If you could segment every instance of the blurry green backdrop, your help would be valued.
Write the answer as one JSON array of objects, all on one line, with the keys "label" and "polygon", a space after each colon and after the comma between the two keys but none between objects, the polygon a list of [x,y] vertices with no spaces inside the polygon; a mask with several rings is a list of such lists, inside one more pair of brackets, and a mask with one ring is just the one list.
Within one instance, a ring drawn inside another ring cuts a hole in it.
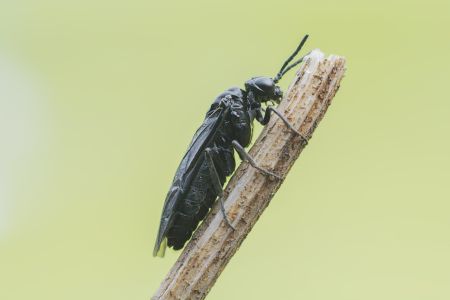
[{"label": "blurry green backdrop", "polygon": [[[255,75],[274,75],[305,32],[311,34],[306,49],[321,48],[324,52],[344,55],[348,60],[348,71],[333,105],[277,195],[212,290],[208,299],[390,299],[395,300],[450,299],[449,114],[450,44],[448,37],[450,2],[442,0],[418,1],[205,1],[112,1],[0,0],[0,299],[149,299],[180,252],[169,251],[164,260],[151,256],[163,202],[176,168],[192,136],[213,99],[218,93]],[[286,88],[293,74],[281,83]]]}]

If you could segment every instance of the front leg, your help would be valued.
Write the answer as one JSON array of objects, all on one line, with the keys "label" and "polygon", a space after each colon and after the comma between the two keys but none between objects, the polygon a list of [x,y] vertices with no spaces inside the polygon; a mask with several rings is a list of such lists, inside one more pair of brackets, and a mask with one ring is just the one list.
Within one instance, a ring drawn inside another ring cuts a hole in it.
[{"label": "front leg", "polygon": [[297,135],[304,141],[305,145],[308,143],[308,139],[293,127],[287,119],[277,110],[273,107],[269,105],[266,109],[264,116],[262,116],[261,110],[257,110],[256,117],[257,121],[263,125],[265,125],[269,122],[271,114],[271,112],[275,113],[283,122],[289,129]]}]

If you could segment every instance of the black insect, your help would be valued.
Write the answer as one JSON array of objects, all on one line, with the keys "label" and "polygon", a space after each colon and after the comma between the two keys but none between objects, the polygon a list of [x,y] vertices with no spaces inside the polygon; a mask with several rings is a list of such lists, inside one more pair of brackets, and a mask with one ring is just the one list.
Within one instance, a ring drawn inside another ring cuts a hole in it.
[{"label": "black insect", "polygon": [[[206,215],[218,196],[226,223],[234,229],[226,215],[222,198],[222,188],[226,178],[235,171],[234,149],[238,152],[240,157],[262,173],[280,179],[277,175],[258,166],[250,155],[243,149],[251,143],[253,122],[255,118],[261,125],[267,124],[270,118],[271,112],[275,113],[292,131],[301,136],[303,140],[307,141],[276,109],[266,103],[270,101],[279,103],[283,95],[281,89],[276,84],[290,69],[302,62],[304,56],[288,66],[301,49],[308,38],[307,34],[302,40],[295,51],[285,62],[275,77],[253,77],[245,83],[245,90],[235,87],[228,89],[215,99],[207,113],[204,121],[195,134],[177,170],[165,201],[153,255],[164,256],[165,248],[170,246],[175,250],[181,249],[190,238],[193,232]],[[262,103],[267,106],[264,113]]]}]

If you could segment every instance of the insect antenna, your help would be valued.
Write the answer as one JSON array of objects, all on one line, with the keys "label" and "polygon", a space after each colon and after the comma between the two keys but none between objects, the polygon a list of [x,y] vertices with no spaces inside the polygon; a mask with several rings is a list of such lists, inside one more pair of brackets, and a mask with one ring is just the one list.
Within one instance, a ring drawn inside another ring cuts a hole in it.
[{"label": "insect antenna", "polygon": [[281,77],[280,78],[290,70],[294,67],[299,64],[303,61],[305,57],[309,55],[309,52],[307,55],[303,56],[295,62],[288,67],[281,73]]},{"label": "insect antenna", "polygon": [[289,56],[289,58],[285,61],[280,70],[277,74],[274,79],[275,84],[276,83],[282,78],[285,73],[300,63],[301,63],[304,57],[301,58],[294,63],[287,67],[290,62],[291,62],[301,49],[305,43],[309,36],[310,35],[305,35],[296,49],[293,53],[293,54]]}]

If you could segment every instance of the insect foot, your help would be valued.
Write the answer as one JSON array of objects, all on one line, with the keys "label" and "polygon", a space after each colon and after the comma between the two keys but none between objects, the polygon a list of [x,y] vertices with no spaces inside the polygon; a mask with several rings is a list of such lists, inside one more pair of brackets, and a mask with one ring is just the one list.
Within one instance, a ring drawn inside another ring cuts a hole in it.
[{"label": "insect foot", "polygon": [[222,195],[219,199],[220,206],[222,214],[224,218],[225,222],[229,228],[230,227],[234,232],[236,229],[231,223],[231,222],[228,217],[226,213],[226,212],[225,208],[224,203]]},{"label": "insect foot", "polygon": [[259,166],[254,165],[253,167],[263,174],[267,176],[271,181],[278,180],[282,181],[283,179],[282,177],[274,173],[259,167]]},{"label": "insect foot", "polygon": [[295,134],[300,137],[302,141],[302,143],[304,146],[308,145],[309,139],[303,135],[303,134],[296,130],[293,132],[297,133]]}]

